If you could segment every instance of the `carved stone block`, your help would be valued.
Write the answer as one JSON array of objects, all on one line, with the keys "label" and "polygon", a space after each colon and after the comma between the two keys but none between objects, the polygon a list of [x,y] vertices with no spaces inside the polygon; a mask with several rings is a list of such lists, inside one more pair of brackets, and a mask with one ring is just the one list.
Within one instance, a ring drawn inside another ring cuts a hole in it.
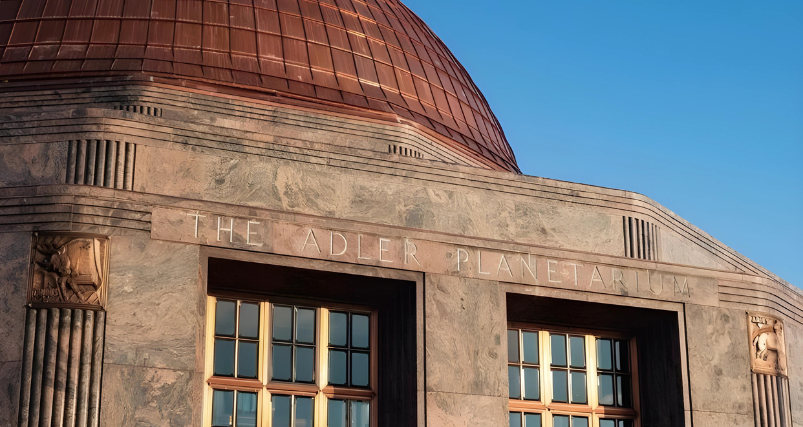
[{"label": "carved stone block", "polygon": [[34,307],[63,307],[97,309],[104,309],[106,304],[106,289],[108,278],[109,248],[109,239],[104,236],[70,233],[34,233],[32,240],[29,281],[27,303]]},{"label": "carved stone block", "polygon": [[788,376],[784,327],[782,321],[776,317],[759,313],[748,313],[748,325],[751,367],[753,372],[761,374]]}]

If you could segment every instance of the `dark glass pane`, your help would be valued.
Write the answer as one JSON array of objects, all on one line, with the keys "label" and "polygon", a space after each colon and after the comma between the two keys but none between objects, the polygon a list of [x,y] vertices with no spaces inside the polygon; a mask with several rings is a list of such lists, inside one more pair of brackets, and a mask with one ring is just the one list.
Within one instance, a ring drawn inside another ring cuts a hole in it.
[{"label": "dark glass pane", "polygon": [[519,363],[519,339],[518,330],[508,330],[507,333],[508,359],[509,362],[515,363]]},{"label": "dark glass pane", "polygon": [[273,345],[272,354],[272,380],[288,381],[292,380],[292,346],[286,345]]},{"label": "dark glass pane", "polygon": [[539,414],[526,414],[524,415],[525,419],[525,427],[541,427],[541,415]]},{"label": "dark glass pane", "polygon": [[237,399],[237,408],[236,423],[237,427],[257,427],[257,393],[238,392]]},{"label": "dark glass pane", "polygon": [[625,341],[615,341],[615,352],[616,370],[622,372],[630,372],[629,361],[629,354],[628,343]]},{"label": "dark glass pane", "polygon": [[633,420],[619,420],[618,423],[618,427],[633,427]]},{"label": "dark glass pane", "polygon": [[315,328],[315,310],[311,309],[297,309],[296,341],[300,343],[310,344],[314,344]]},{"label": "dark glass pane", "polygon": [[617,427],[616,425],[616,421],[614,420],[605,420],[601,419],[600,422],[600,427]]},{"label": "dark glass pane", "polygon": [[511,412],[510,414],[509,412],[509,427],[522,427],[522,417],[520,413],[515,413]]},{"label": "dark glass pane", "polygon": [[295,347],[296,354],[295,367],[295,381],[300,382],[313,382],[314,376],[314,348],[297,346],[299,347]]},{"label": "dark glass pane", "polygon": [[577,368],[585,368],[585,339],[582,337],[570,337],[570,344],[571,366]]},{"label": "dark glass pane", "polygon": [[296,397],[295,414],[295,422],[294,427],[313,427],[313,398],[303,397]]},{"label": "dark glass pane", "polygon": [[553,416],[553,427],[570,427],[569,424],[569,417],[567,416],[561,416],[555,415],[557,416]]},{"label": "dark glass pane", "polygon": [[271,427],[290,427],[291,423],[291,397],[282,395],[272,395],[272,420]]},{"label": "dark glass pane", "polygon": [[239,324],[239,337],[257,339],[259,338],[259,305],[250,303],[241,303],[240,307]]},{"label": "dark glass pane", "polygon": [[341,400],[334,400],[330,399],[328,402],[328,421],[327,427],[346,427],[347,407],[345,401]]},{"label": "dark glass pane", "polygon": [[607,370],[613,370],[612,361],[612,354],[611,341],[604,339],[597,339],[597,347],[598,369]]},{"label": "dark glass pane", "polygon": [[240,341],[238,357],[238,377],[245,378],[257,378],[258,346],[256,342],[252,342]]},{"label": "dark glass pane", "polygon": [[553,400],[560,402],[568,402],[568,380],[566,371],[552,371],[553,389]]},{"label": "dark glass pane", "polygon": [[351,352],[351,386],[364,387],[369,385],[369,376],[370,368],[369,355],[365,353]]},{"label": "dark glass pane", "polygon": [[358,401],[350,401],[350,408],[351,420],[350,427],[369,427],[370,423],[370,406],[368,402]]},{"label": "dark glass pane", "polygon": [[234,401],[234,392],[230,391],[214,390],[213,395],[212,422],[212,427],[225,427],[232,426],[232,420]]},{"label": "dark glass pane", "polygon": [[536,368],[526,368],[526,366],[523,370],[524,384],[524,398],[528,400],[540,400],[540,395],[539,370]]},{"label": "dark glass pane", "polygon": [[235,340],[215,339],[214,370],[214,375],[219,376],[234,376]]},{"label": "dark glass pane", "polygon": [[347,385],[347,352],[341,351],[329,350],[329,383],[335,385]]},{"label": "dark glass pane", "polygon": [[521,397],[520,368],[517,366],[508,366],[509,392],[509,398],[516,399],[522,398]]},{"label": "dark glass pane", "polygon": [[215,328],[215,334],[221,336],[229,336],[233,337],[235,333],[236,302],[227,301],[217,301],[216,307]]},{"label": "dark glass pane", "polygon": [[552,366],[566,366],[567,362],[566,345],[566,336],[562,335],[550,335],[551,344]]},{"label": "dark glass pane", "polygon": [[369,317],[364,315],[352,315],[352,329],[351,346],[354,348],[362,348],[364,349],[369,348]]},{"label": "dark glass pane", "polygon": [[574,416],[576,417],[572,417],[572,427],[589,427],[589,423],[588,418],[584,417],[578,417]]},{"label": "dark glass pane", "polygon": [[275,306],[273,308],[273,339],[283,341],[292,341],[293,307]]},{"label": "dark glass pane", "polygon": [[598,380],[599,390],[599,405],[613,406],[614,402],[613,375],[600,375]]},{"label": "dark glass pane", "polygon": [[571,403],[587,403],[586,382],[586,372],[571,372]]},{"label": "dark glass pane", "polygon": [[347,346],[348,316],[346,313],[330,312],[329,333],[329,344],[335,346]]},{"label": "dark glass pane", "polygon": [[616,376],[617,384],[617,405],[621,407],[631,407],[631,386],[630,377],[626,376]]},{"label": "dark glass pane", "polygon": [[538,334],[533,332],[522,332],[523,361],[524,363],[539,364],[538,343]]}]

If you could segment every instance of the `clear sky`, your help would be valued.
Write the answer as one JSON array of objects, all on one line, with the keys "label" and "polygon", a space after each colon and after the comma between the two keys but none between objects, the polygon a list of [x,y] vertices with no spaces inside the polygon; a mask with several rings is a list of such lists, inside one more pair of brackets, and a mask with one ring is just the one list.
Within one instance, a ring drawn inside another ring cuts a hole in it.
[{"label": "clear sky", "polygon": [[402,0],[424,19],[468,70],[494,110],[525,174],[635,191],[653,199],[798,287],[803,287],[803,1],[683,0],[664,1],[622,0]]}]

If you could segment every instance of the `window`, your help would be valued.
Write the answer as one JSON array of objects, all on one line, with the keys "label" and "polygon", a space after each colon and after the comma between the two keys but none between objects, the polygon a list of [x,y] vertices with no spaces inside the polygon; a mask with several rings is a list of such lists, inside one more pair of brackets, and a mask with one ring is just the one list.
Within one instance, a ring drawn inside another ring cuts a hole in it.
[{"label": "window", "polygon": [[593,333],[589,331],[557,330],[510,323],[508,332],[509,427],[635,427],[638,422],[637,399],[633,390],[637,380],[637,371],[634,364],[635,342],[627,337],[612,333]]},{"label": "window", "polygon": [[213,349],[207,358],[207,427],[375,427],[375,345],[375,313],[368,309],[310,304],[296,304],[291,301],[252,301],[209,297],[209,335],[207,348]]}]

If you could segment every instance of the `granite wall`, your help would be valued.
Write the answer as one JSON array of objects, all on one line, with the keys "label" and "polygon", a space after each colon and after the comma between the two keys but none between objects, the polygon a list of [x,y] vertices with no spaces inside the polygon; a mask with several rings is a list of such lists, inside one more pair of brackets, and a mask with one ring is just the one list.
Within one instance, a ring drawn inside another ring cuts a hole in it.
[{"label": "granite wall", "polygon": [[747,339],[747,321],[745,311],[686,304],[686,326],[690,387],[693,424],[698,427],[705,426],[715,427],[723,425],[739,427],[752,427],[754,422],[753,416],[751,375]]},{"label": "granite wall", "polygon": [[427,275],[425,288],[426,326],[426,379],[427,425],[442,427],[500,427],[508,424],[506,361],[506,317],[505,300],[500,294],[497,283],[493,282],[436,275]]},{"label": "granite wall", "polygon": [[25,327],[25,311],[28,264],[30,253],[30,233],[8,233],[0,235],[0,253],[2,257],[0,264],[0,344],[0,403],[0,420],[0,426],[9,426],[16,425],[17,421],[20,392],[20,379],[22,362]]},{"label": "granite wall", "polygon": [[803,325],[787,321],[785,324],[787,352],[789,372],[789,384],[791,401],[792,419],[794,427],[803,427]]},{"label": "granite wall", "polygon": [[153,241],[146,235],[112,237],[102,397],[101,412],[101,426],[181,426],[200,425],[202,418],[203,353],[204,349],[205,290],[200,279],[199,247]]}]

